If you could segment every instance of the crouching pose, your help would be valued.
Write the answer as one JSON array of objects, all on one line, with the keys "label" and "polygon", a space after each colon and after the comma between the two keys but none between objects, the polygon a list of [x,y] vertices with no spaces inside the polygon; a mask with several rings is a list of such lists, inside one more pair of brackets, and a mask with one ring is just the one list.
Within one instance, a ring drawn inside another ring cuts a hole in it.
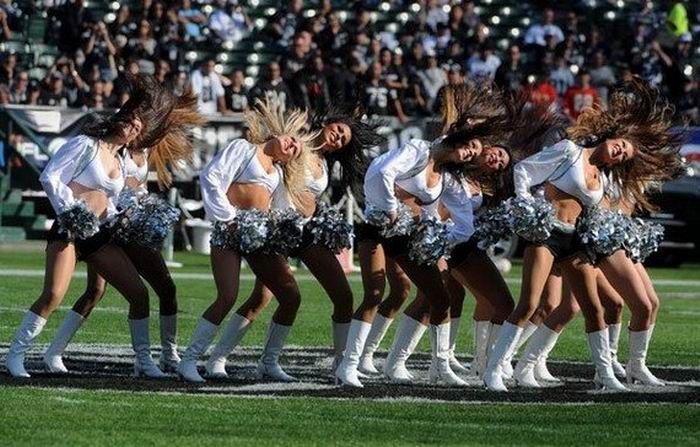
[{"label": "crouching pose", "polygon": [[69,286],[77,260],[84,260],[89,268],[115,287],[130,302],[128,315],[133,348],[136,354],[134,369],[135,374],[156,378],[165,376],[152,360],[150,351],[148,291],[140,278],[137,269],[123,250],[111,239],[110,220],[117,214],[115,201],[125,184],[124,151],[136,151],[144,147],[155,147],[168,132],[168,124],[176,99],[159,86],[153,78],[140,76],[131,78],[133,87],[130,98],[115,115],[93,123],[82,130],[82,134],[69,140],[51,159],[39,178],[57,215],[57,219],[49,232],[46,253],[46,269],[43,292],[26,314],[9,349],[6,362],[9,373],[16,377],[30,377],[24,367],[25,353],[42,330],[48,318],[61,303]]},{"label": "crouching pose", "polygon": [[283,183],[294,203],[301,208],[305,172],[303,158],[314,136],[301,131],[306,123],[306,114],[296,111],[285,117],[277,105],[259,102],[257,111],[249,113],[246,118],[253,140],[265,142],[255,144],[245,139],[236,139],[216,154],[200,175],[206,216],[216,224],[212,237],[211,262],[217,293],[215,301],[204,312],[196,327],[189,345],[178,368],[178,372],[183,379],[193,382],[204,382],[197,369],[197,361],[206,351],[216,334],[220,325],[233,306],[238,294],[241,260],[244,255],[254,273],[280,302],[270,324],[263,354],[257,366],[257,377],[279,380],[291,380],[278,364],[279,357],[296,315],[301,299],[299,289],[284,255],[266,250],[270,235],[268,216],[274,191]]},{"label": "crouching pose", "polygon": [[[117,205],[128,209],[119,210],[124,214],[111,229],[116,232],[115,241],[122,249],[143,279],[149,283],[159,298],[161,349],[159,365],[161,370],[174,372],[180,360],[177,350],[177,311],[176,288],[160,251],[164,237],[180,213],[156,195],[148,196],[147,185],[149,165],[156,167],[159,185],[166,188],[170,183],[171,176],[166,167],[170,165],[176,168],[179,160],[190,161],[192,148],[188,133],[189,128],[202,124],[203,120],[196,111],[196,97],[189,92],[185,92],[182,96],[175,98],[166,135],[152,149],[129,150],[124,158],[125,186]],[[107,281],[88,263],[87,270],[88,279],[86,290],[67,314],[54,339],[44,355],[44,363],[48,371],[55,373],[66,373],[67,369],[63,363],[62,356],[69,342],[104,295]],[[133,207],[143,208],[140,214]],[[142,215],[149,212],[148,218]]]},{"label": "crouching pose", "polygon": [[[364,151],[370,147],[378,144],[381,140],[371,127],[356,118],[350,113],[340,109],[332,109],[325,113],[316,115],[312,121],[312,129],[320,132],[314,144],[321,149],[310,154],[307,160],[304,197],[305,209],[298,210],[308,218],[301,245],[291,254],[302,260],[324,289],[333,303],[332,334],[335,355],[333,370],[340,361],[347,339],[347,334],[352,316],[352,292],[344,272],[335,255],[352,244],[352,230],[340,212],[320,202],[320,198],[329,183],[329,171],[337,160],[342,170],[343,186],[350,186],[362,177],[366,162]],[[207,376],[215,378],[227,377],[225,366],[227,357],[240,341],[258,315],[268,306],[273,295],[258,278],[251,296],[234,314],[219,342],[213,350],[207,365]],[[280,188],[273,199],[273,206],[283,208],[291,206],[286,189]]]}]

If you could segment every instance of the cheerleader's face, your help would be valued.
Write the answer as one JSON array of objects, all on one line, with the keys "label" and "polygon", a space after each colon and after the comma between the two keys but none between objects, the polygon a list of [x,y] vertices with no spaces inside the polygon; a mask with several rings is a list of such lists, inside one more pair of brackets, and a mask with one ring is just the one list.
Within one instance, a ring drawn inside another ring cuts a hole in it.
[{"label": "cheerleader's face", "polygon": [[455,150],[450,151],[447,157],[448,161],[457,164],[461,164],[469,162],[480,156],[483,150],[482,143],[477,139],[472,139],[454,149]]},{"label": "cheerleader's face", "polygon": [[597,155],[596,157],[600,162],[604,166],[610,167],[624,163],[634,157],[635,149],[634,145],[628,140],[623,138],[607,139],[596,148]]},{"label": "cheerleader's face", "polygon": [[347,145],[352,137],[352,133],[350,127],[343,123],[332,123],[325,126],[323,130],[324,146],[325,150],[329,152],[333,152],[341,149]]},{"label": "cheerleader's face", "polygon": [[494,173],[502,171],[510,164],[510,156],[504,148],[496,146],[491,146],[483,149],[482,153],[478,158],[479,167],[486,173]]},{"label": "cheerleader's face", "polygon": [[268,141],[266,145],[265,152],[269,154],[274,160],[281,163],[285,163],[295,159],[301,154],[301,146],[298,140],[288,135],[282,135]]},{"label": "cheerleader's face", "polygon": [[134,141],[140,134],[143,129],[143,123],[138,117],[134,117],[134,118],[126,122],[122,128],[121,135],[123,141],[121,143],[127,145]]}]

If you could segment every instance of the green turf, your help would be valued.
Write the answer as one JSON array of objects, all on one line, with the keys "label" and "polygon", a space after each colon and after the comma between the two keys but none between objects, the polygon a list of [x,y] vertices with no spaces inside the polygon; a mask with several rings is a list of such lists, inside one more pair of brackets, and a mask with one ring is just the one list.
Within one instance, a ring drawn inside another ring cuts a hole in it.
[{"label": "green turf", "polygon": [[424,444],[447,445],[557,445],[568,446],[580,444],[593,445],[698,445],[700,407],[690,405],[677,412],[677,407],[669,405],[539,405],[450,404],[403,401],[390,402],[304,399],[254,399],[208,396],[164,395],[14,388],[3,390],[3,404],[0,410],[0,441],[5,445],[164,445],[317,445],[337,444],[366,446]]},{"label": "green turf", "polygon": [[[697,334],[700,329],[700,283],[691,285],[657,285],[662,301],[661,312],[649,356],[650,364],[700,366],[700,352],[697,348]],[[330,301],[314,281],[300,281],[303,300],[299,315],[289,340],[290,344],[306,346],[331,346],[330,312]],[[74,342],[129,343],[130,339],[126,323],[126,301],[111,288],[102,302],[75,338]],[[15,277],[1,276],[0,281],[0,341],[9,342],[25,311],[41,290],[42,277]],[[198,318],[214,297],[215,290],[213,281],[201,280],[177,280],[180,315],[180,331],[182,344],[186,344]],[[551,357],[555,359],[588,360],[589,356],[584,337],[582,319],[578,317],[563,334]],[[34,251],[22,252],[8,252],[0,250],[0,264],[3,268],[40,269],[43,264],[43,253]],[[84,289],[85,279],[75,278],[63,306],[49,321],[46,329],[38,339],[38,343],[49,343],[66,311]],[[186,266],[173,272],[209,273],[208,256],[179,253],[176,258]],[[680,269],[651,269],[654,279],[700,279],[700,271],[696,265]],[[245,338],[243,345],[262,345],[266,326],[274,307],[274,303],[260,318]],[[471,327],[466,321],[461,328],[459,352],[471,352]],[[351,282],[357,304],[361,298],[361,285],[356,274]],[[252,286],[252,280],[242,282],[239,304],[246,298]],[[473,309],[473,300],[467,297],[463,314],[468,321]],[[393,325],[382,345],[385,350],[389,348],[397,325]],[[623,335],[620,348],[620,357],[625,360],[627,350],[626,343],[627,337]],[[520,270],[517,264],[506,277],[517,281]],[[157,297],[151,293],[152,316],[157,316]],[[418,350],[430,350],[426,336]],[[516,297],[519,290],[516,283],[509,286]],[[157,333],[157,318],[153,318],[153,334]],[[302,275],[308,276],[308,272],[301,270]],[[78,265],[81,271],[85,265]]]}]

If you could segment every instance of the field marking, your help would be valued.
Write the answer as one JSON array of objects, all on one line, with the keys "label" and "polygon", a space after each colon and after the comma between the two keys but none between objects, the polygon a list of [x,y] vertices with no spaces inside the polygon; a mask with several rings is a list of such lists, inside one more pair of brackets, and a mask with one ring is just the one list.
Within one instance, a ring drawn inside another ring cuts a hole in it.
[{"label": "field marking", "polygon": [[[43,269],[0,269],[0,277],[43,277],[45,273]],[[179,272],[175,271],[170,274],[175,279],[202,281],[213,281],[213,276],[209,273]],[[662,279],[653,279],[654,285],[675,286],[700,287],[700,280]],[[313,275],[302,273],[303,274],[295,273],[294,276],[297,281],[317,281]],[[240,275],[241,280],[248,281],[253,281],[256,277],[252,274],[245,273]],[[358,274],[348,275],[348,280],[352,282],[360,282],[362,277]],[[506,278],[507,283],[515,285],[521,284],[521,278]],[[86,272],[84,271],[76,271],[73,277],[86,278]]]}]

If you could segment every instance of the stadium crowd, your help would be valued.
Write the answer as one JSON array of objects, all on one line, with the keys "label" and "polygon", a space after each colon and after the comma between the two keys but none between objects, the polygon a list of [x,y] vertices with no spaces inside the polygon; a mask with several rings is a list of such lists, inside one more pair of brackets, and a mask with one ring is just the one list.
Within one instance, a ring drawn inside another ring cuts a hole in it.
[{"label": "stadium crowd", "polygon": [[[315,2],[291,0],[275,11],[261,28],[248,14],[251,2],[235,0],[175,1],[144,0],[118,5],[113,13],[101,17],[91,11],[82,0],[37,2],[19,7],[10,0],[0,0],[0,42],[9,40],[24,27],[23,15],[46,14],[48,24],[43,43],[57,47],[60,53],[39,78],[33,78],[27,64],[11,51],[0,54],[0,105],[9,103],[104,109],[120,106],[128,97],[121,73],[151,73],[178,93],[189,83],[199,96],[201,112],[229,114],[246,110],[257,97],[275,95],[289,106],[323,108],[329,104],[358,94],[368,114],[396,116],[399,120],[435,114],[440,89],[445,85],[469,82],[528,92],[533,100],[557,104],[573,119],[581,109],[594,103],[605,105],[609,87],[636,74],[662,89],[683,116],[698,124],[700,70],[693,33],[693,15],[681,2],[662,5],[645,0],[633,4],[631,11],[613,21],[598,17],[590,21],[590,7],[595,1],[552,2],[554,10],[531,0],[533,16],[530,24],[512,32],[509,40],[491,38],[489,26],[497,20],[480,14],[480,1],[406,0],[346,2],[351,14],[339,14],[330,0]],[[231,49],[244,40],[254,40],[280,56],[266,61],[252,75],[246,62],[223,66],[214,56],[192,61],[188,48]],[[383,9],[407,12],[405,22],[394,28],[376,26],[372,12]]]}]

